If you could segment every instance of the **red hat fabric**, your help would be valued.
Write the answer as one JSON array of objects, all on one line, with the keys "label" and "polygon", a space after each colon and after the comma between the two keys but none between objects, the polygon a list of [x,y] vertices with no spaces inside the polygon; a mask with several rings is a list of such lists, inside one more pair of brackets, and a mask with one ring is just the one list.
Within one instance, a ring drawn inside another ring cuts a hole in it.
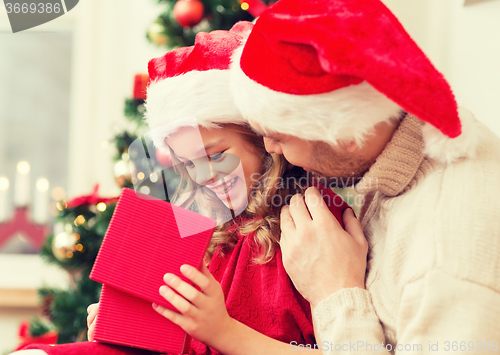
[{"label": "red hat fabric", "polygon": [[263,13],[256,23],[243,48],[236,51],[232,68],[232,89],[237,104],[246,119],[257,123],[265,130],[289,134],[312,140],[319,140],[335,143],[339,140],[349,139],[361,144],[376,124],[401,115],[401,109],[414,115],[438,129],[440,133],[452,138],[461,135],[461,125],[456,102],[449,85],[387,7],[380,0],[280,0]]},{"label": "red hat fabric", "polygon": [[152,137],[156,146],[162,145],[167,132],[157,128],[170,124],[167,129],[172,129],[172,124],[181,123],[180,119],[195,116],[198,124],[207,127],[216,127],[221,123],[244,123],[243,119],[233,100],[230,90],[229,71],[231,57],[235,49],[241,45],[251,31],[253,23],[242,21],[236,24],[228,31],[219,30],[208,33],[201,32],[197,34],[194,46],[182,47],[167,53],[161,57],[153,59],[148,63],[149,79],[149,84],[147,89],[146,110],[145,116],[152,131]]}]

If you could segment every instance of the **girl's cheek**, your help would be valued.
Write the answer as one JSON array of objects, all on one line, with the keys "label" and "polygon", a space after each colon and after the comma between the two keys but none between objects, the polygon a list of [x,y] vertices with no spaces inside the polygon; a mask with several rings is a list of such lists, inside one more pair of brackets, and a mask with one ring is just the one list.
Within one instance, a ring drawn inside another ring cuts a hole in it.
[{"label": "girl's cheek", "polygon": [[233,166],[233,164],[226,162],[221,162],[219,163],[213,164],[213,166],[214,174],[219,176],[220,179],[224,178],[229,175],[232,174],[237,167]]}]

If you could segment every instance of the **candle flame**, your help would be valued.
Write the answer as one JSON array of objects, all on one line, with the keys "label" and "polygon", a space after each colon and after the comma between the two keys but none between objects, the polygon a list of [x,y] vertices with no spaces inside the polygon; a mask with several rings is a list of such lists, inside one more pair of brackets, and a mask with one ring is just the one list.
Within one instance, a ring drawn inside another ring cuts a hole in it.
[{"label": "candle flame", "polygon": [[30,166],[28,162],[24,161],[20,161],[17,165],[17,172],[24,175],[28,174],[30,171]]},{"label": "candle flame", "polygon": [[43,192],[48,191],[49,187],[49,182],[47,179],[43,178],[39,178],[36,183],[36,187],[38,191]]}]

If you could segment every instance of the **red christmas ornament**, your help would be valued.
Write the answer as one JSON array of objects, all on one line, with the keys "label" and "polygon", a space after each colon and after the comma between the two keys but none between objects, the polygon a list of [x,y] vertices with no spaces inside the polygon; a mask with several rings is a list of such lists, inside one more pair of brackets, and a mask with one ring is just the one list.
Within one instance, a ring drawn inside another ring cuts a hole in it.
[{"label": "red christmas ornament", "polygon": [[173,14],[176,21],[183,27],[190,28],[198,24],[202,20],[204,13],[204,7],[201,1],[197,0],[179,0],[174,6],[173,10]]},{"label": "red christmas ornament", "polygon": [[145,100],[146,98],[146,90],[149,78],[148,74],[136,74],[134,78],[134,82],[133,97],[134,99],[138,99]]},{"label": "red christmas ornament", "polygon": [[170,154],[170,153],[168,150],[160,148],[159,147],[156,151],[156,158],[158,162],[161,166],[166,168],[171,166],[172,164],[172,160]]}]

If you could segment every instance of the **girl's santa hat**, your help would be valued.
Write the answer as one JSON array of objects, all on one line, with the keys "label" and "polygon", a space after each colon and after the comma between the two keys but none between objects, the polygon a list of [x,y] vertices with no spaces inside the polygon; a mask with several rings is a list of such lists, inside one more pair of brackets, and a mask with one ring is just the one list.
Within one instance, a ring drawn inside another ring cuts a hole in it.
[{"label": "girl's santa hat", "polygon": [[253,27],[253,23],[241,21],[237,23],[228,31],[219,30],[208,33],[198,32],[193,46],[179,48],[167,53],[161,57],[153,59],[148,63],[149,83],[147,90],[146,109],[145,117],[151,129],[151,133],[154,143],[157,147],[164,145],[164,139],[177,127],[185,125],[192,125],[194,115],[198,125],[203,127],[212,128],[224,123],[244,123],[241,113],[234,103],[230,88],[230,78],[229,69],[231,57],[235,49],[241,46]]},{"label": "girl's santa hat", "polygon": [[266,131],[288,134],[309,140],[324,141],[335,144],[341,140],[352,140],[361,145],[377,123],[400,117],[403,110],[416,116],[426,123],[423,129],[425,152],[430,157],[449,162],[472,153],[477,140],[474,131],[475,121],[467,111],[459,114],[454,96],[449,85],[384,4],[378,0],[280,0],[263,13],[256,23],[244,46],[235,51],[231,73],[231,88],[237,104],[245,118],[258,124]]}]

